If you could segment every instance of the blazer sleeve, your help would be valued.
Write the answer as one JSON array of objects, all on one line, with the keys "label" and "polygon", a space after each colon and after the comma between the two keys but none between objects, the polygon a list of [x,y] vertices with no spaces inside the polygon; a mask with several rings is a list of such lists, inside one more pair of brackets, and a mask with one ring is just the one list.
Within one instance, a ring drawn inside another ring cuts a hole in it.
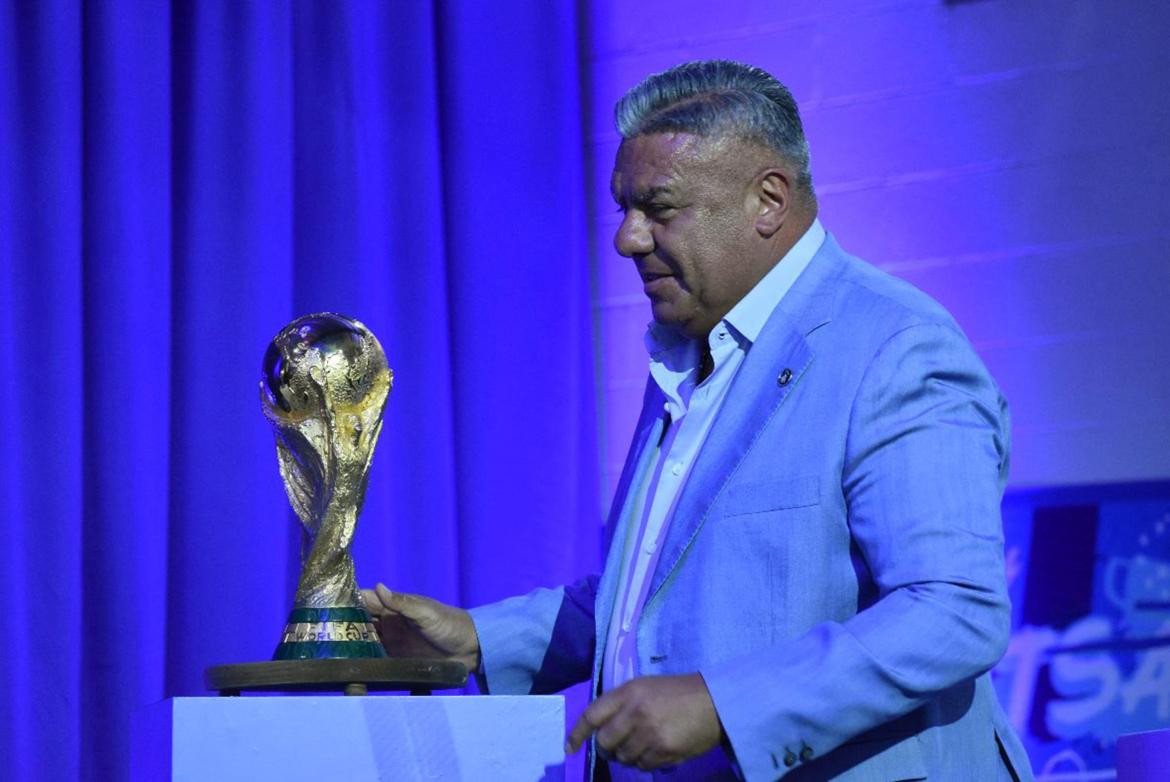
[{"label": "blazer sleeve", "polygon": [[571,585],[552,589],[543,589],[469,610],[479,638],[481,653],[481,668],[477,675],[481,691],[494,694],[542,694],[556,692],[590,678],[593,664],[595,638],[594,610],[599,576],[591,575]]},{"label": "blazer sleeve", "polygon": [[852,540],[878,590],[878,599],[845,622],[823,622],[799,638],[701,670],[742,772],[748,780],[776,779],[790,769],[779,761],[792,753],[819,757],[857,735],[897,718],[944,690],[986,672],[1003,654],[1009,637],[1010,613],[1004,572],[1002,530],[999,507],[1006,474],[1009,448],[1005,402],[963,334],[949,324],[921,323],[897,331],[877,350],[864,374],[850,412],[841,486]]}]

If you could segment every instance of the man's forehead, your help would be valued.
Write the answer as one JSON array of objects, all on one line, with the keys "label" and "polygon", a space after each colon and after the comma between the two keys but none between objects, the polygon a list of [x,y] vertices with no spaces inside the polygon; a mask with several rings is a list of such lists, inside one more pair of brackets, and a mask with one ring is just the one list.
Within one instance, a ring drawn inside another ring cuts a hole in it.
[{"label": "man's forehead", "polygon": [[692,157],[707,142],[703,138],[687,133],[678,132],[641,135],[623,140],[618,149],[615,162],[615,172],[651,168],[669,168],[683,158]]},{"label": "man's forehead", "polygon": [[759,148],[733,137],[723,136],[705,137],[683,132],[639,135],[625,140],[619,146],[611,179],[611,189],[616,197],[623,191],[661,190],[688,184],[692,178],[726,173],[730,167],[738,168],[754,155],[748,147]]},{"label": "man's forehead", "polygon": [[693,158],[705,139],[686,133],[659,133],[637,136],[623,141],[618,150],[611,178],[611,188],[616,195],[622,190],[664,190],[676,183],[680,175],[680,164]]}]

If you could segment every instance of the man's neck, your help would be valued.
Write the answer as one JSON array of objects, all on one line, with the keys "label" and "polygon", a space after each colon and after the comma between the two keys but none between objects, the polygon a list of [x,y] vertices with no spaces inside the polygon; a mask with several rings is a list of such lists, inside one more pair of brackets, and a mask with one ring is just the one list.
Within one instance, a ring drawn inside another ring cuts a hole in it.
[{"label": "man's neck", "polygon": [[809,207],[796,212],[792,216],[770,240],[766,253],[768,260],[764,274],[781,261],[810,228],[817,217],[817,207],[814,201]]}]

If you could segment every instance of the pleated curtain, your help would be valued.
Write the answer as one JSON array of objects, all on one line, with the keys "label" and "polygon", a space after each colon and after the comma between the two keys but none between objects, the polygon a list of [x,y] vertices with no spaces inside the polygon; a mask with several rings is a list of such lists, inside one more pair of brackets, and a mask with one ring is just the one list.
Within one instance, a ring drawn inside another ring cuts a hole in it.
[{"label": "pleated curtain", "polygon": [[577,9],[572,2],[103,2],[6,0],[0,11],[0,408],[2,416],[0,591],[5,608],[0,743],[4,779],[122,779],[128,769],[133,709],[168,696],[205,694],[202,673],[208,665],[269,659],[289,608],[297,570],[299,534],[279,480],[271,432],[259,411],[258,386],[262,352],[278,329],[297,315],[330,309],[360,319],[381,339],[396,377],[354,547],[358,578],[470,606],[597,569],[601,535],[596,412]]}]

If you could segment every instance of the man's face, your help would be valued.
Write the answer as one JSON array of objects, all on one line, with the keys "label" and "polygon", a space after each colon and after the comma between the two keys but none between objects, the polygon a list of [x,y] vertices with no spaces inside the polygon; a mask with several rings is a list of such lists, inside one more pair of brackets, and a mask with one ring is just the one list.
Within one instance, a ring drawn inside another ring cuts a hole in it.
[{"label": "man's face", "polygon": [[755,235],[754,156],[749,145],[733,140],[706,139],[683,133],[660,133],[626,139],[619,149],[611,182],[612,193],[624,215],[613,242],[619,253],[634,260],[655,319],[693,338],[704,338],[719,320],[749,291],[764,273],[752,259],[752,241]]}]

